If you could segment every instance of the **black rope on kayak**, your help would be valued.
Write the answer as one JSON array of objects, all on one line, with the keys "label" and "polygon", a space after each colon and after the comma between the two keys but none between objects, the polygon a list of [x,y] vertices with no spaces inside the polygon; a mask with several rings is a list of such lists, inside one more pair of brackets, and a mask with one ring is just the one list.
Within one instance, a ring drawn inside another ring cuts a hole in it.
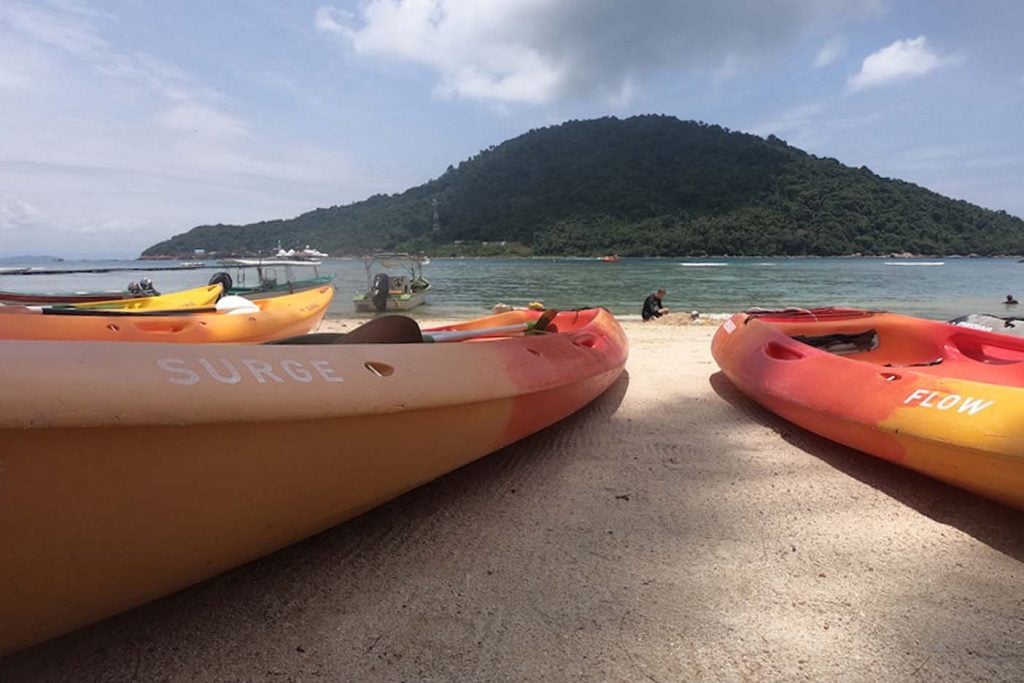
[{"label": "black rope on kayak", "polygon": [[939,365],[944,361],[944,357],[938,357],[930,361],[916,363],[898,364],[886,363],[883,367],[926,367]]},{"label": "black rope on kayak", "polygon": [[817,336],[796,335],[791,339],[828,352],[841,355],[843,354],[864,352],[876,349],[880,344],[879,336],[876,330],[872,329],[861,332],[848,334],[839,333]]}]

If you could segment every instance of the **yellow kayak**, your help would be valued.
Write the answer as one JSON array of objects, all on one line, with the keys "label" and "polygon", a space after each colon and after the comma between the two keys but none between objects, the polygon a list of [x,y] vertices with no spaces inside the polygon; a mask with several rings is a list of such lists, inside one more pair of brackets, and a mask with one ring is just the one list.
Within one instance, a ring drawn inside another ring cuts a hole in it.
[{"label": "yellow kayak", "polygon": [[380,317],[347,335],[320,334],[273,344],[175,344],[0,341],[0,384],[0,454],[0,653],[13,651],[163,596],[319,532],[561,420],[589,403],[617,380],[627,359],[628,342],[616,319],[604,308],[563,312],[516,311],[466,324],[421,331],[413,320],[397,316]]},{"label": "yellow kayak", "polygon": [[98,309],[143,311],[167,311],[212,306],[220,297],[223,290],[220,283],[187,290],[154,296],[124,299],[110,300],[76,304],[61,307],[72,307],[76,309]]},{"label": "yellow kayak", "polygon": [[238,297],[226,297],[217,302],[216,306],[168,311],[62,308],[11,306],[0,307],[0,339],[177,343],[219,343],[264,342],[307,333],[317,325],[323,317],[334,293],[332,285],[286,295],[253,301]]}]

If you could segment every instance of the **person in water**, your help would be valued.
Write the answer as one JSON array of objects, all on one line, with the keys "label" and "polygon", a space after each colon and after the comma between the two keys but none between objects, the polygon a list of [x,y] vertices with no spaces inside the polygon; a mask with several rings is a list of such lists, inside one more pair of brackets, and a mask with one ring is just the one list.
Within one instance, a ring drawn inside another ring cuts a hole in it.
[{"label": "person in water", "polygon": [[1006,299],[1004,303],[1007,305],[1015,305],[1019,303],[1013,296],[1012,294],[1007,294]]},{"label": "person in water", "polygon": [[645,322],[653,318],[658,318],[669,312],[669,309],[663,307],[663,300],[666,295],[666,289],[660,288],[645,299],[642,310],[642,317]]}]

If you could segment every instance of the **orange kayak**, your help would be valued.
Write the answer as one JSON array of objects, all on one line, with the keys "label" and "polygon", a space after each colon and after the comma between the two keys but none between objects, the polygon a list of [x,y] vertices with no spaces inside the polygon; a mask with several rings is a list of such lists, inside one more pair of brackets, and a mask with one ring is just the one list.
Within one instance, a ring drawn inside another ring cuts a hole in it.
[{"label": "orange kayak", "polygon": [[711,352],[727,377],[744,393],[777,414],[817,434],[1017,508],[1024,508],[1024,339],[900,315],[851,309],[737,313],[718,329]]},{"label": "orange kayak", "polygon": [[[413,320],[394,315],[375,320],[344,337],[319,334],[267,345],[226,345],[0,341],[0,450],[0,652],[16,650],[172,592],[324,530],[568,416],[599,396],[619,377],[627,357],[627,341],[617,321],[604,308],[558,313],[543,332],[536,329],[539,312],[519,311],[465,324],[421,332]],[[374,326],[402,320],[413,336],[373,335]]]},{"label": "orange kayak", "polygon": [[77,309],[36,309],[20,306],[0,306],[0,339],[90,341],[200,343],[264,342],[307,333],[323,319],[335,290],[330,285],[286,295],[247,302],[245,308],[218,310],[211,308],[197,308],[174,311],[132,311]]}]

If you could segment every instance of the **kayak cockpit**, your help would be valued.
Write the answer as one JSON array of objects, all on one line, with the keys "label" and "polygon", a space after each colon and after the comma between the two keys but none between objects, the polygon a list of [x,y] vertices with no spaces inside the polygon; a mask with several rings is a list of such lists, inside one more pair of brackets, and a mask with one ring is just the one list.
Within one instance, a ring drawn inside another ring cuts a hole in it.
[{"label": "kayak cockpit", "polygon": [[908,325],[898,317],[880,315],[869,321],[850,318],[841,322],[804,324],[790,323],[780,325],[781,331],[795,342],[848,359],[885,367],[910,368],[923,373],[1015,386],[1024,386],[1024,338],[968,329],[929,321],[922,325]]},{"label": "kayak cockpit", "polygon": [[273,344],[300,345],[335,344],[396,344],[482,340],[576,331],[585,327],[597,318],[599,309],[560,312],[550,308],[541,314],[531,311],[515,311],[496,315],[470,322],[441,327],[421,329],[415,320],[406,316],[392,315],[376,318],[367,322],[348,333],[317,333],[298,336],[271,342]]}]

